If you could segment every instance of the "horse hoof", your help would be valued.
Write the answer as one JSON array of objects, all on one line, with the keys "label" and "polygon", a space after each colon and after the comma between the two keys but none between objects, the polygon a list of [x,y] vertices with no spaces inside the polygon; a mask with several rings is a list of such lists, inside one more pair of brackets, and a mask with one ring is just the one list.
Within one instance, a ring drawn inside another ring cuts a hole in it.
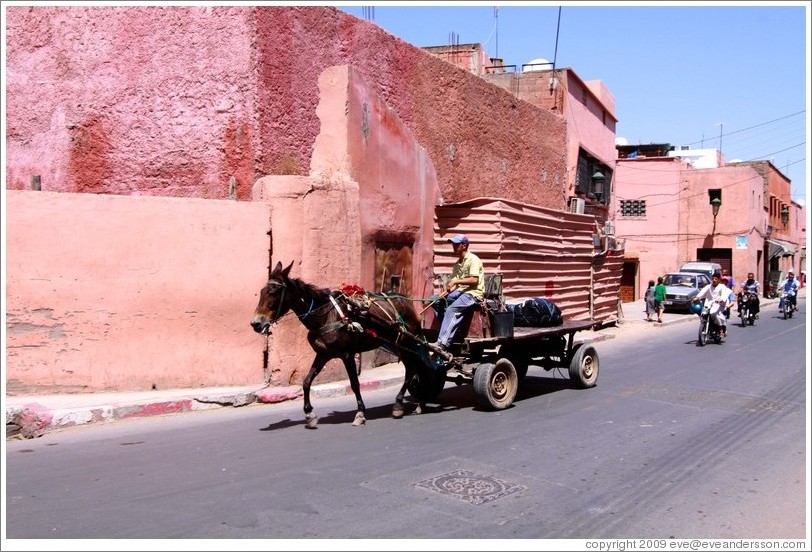
[{"label": "horse hoof", "polygon": [[402,418],[404,415],[404,408],[401,406],[397,406],[393,408],[392,415],[393,418],[398,419]]},{"label": "horse hoof", "polygon": [[353,426],[357,426],[364,425],[366,421],[364,415],[365,414],[358,412],[360,413],[357,413],[352,424]]},{"label": "horse hoof", "polygon": [[422,414],[423,410],[421,405],[419,405],[415,408],[414,413],[415,414]]},{"label": "horse hoof", "polygon": [[316,429],[318,422],[318,416],[313,415],[309,415],[308,417],[307,415],[305,427],[308,429]]}]

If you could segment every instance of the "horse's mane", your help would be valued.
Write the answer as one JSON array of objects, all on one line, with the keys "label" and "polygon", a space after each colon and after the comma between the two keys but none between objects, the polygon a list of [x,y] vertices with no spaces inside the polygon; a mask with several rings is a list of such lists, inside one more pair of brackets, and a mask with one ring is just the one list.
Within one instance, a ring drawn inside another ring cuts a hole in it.
[{"label": "horse's mane", "polygon": [[321,299],[326,300],[331,295],[331,291],[327,288],[320,288],[312,284],[305,282],[298,278],[288,277],[287,279],[297,295],[312,299]]}]

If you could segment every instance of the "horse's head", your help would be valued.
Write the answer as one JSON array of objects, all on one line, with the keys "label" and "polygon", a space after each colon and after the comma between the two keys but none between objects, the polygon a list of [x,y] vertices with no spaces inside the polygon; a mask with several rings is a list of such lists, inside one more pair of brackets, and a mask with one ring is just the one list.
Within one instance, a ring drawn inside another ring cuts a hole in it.
[{"label": "horse's head", "polygon": [[290,310],[290,301],[285,297],[289,280],[288,275],[292,266],[293,262],[284,269],[279,261],[271,274],[267,283],[260,291],[260,298],[253,317],[250,323],[255,332],[262,334],[268,334],[272,324]]}]

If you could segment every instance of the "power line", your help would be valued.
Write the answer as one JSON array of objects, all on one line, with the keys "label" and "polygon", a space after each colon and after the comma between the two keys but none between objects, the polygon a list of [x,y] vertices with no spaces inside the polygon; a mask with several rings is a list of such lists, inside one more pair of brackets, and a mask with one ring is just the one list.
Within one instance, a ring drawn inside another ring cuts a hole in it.
[{"label": "power line", "polygon": [[[763,126],[774,123],[778,121],[799,115],[804,114],[807,110],[803,110],[798,112],[761,123],[742,129],[722,134],[720,129],[720,145],[722,136],[729,136]],[[704,142],[704,137],[703,139],[687,144],[688,145],[695,145]],[[716,123],[721,126],[723,123]]]}]

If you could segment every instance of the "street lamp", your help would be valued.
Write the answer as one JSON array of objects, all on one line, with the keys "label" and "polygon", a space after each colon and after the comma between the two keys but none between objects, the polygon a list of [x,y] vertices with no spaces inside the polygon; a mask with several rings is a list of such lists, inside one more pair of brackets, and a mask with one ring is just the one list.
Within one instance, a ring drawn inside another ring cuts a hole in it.
[{"label": "street lamp", "polygon": [[603,193],[603,189],[605,178],[604,174],[600,170],[596,170],[592,176],[593,192],[599,201],[602,197]]},{"label": "street lamp", "polygon": [[716,197],[710,201],[710,203],[712,207],[712,211],[714,219],[714,222],[718,214],[721,204],[722,203],[720,198]]},{"label": "street lamp", "polygon": [[784,205],[781,210],[780,213],[781,220],[784,227],[786,228],[788,224],[789,220],[789,210],[787,205]]}]

